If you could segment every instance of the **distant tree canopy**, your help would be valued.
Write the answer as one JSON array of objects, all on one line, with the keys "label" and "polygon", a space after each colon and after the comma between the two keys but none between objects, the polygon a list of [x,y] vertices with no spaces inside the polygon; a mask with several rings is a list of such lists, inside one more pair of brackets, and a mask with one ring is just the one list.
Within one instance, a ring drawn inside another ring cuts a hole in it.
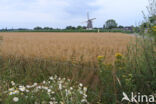
[{"label": "distant tree canopy", "polygon": [[149,28],[153,26],[154,25],[156,25],[156,16],[152,16],[148,18],[148,22],[143,22],[141,25],[141,27],[145,28]]},{"label": "distant tree canopy", "polygon": [[112,28],[116,28],[117,26],[117,24],[115,20],[111,19],[109,20],[107,20],[105,24],[105,28],[112,29]]},{"label": "distant tree canopy", "polygon": [[38,26],[33,29],[35,30],[43,30],[41,29],[43,28]]},{"label": "distant tree canopy", "polygon": [[151,24],[155,24],[156,26],[156,15],[149,17],[149,20]]},{"label": "distant tree canopy", "polygon": [[79,30],[82,30],[84,28],[81,26],[77,26],[78,31]]},{"label": "distant tree canopy", "polygon": [[73,26],[68,26],[67,25],[66,30],[74,30],[77,29]]},{"label": "distant tree canopy", "polygon": [[49,27],[45,27],[42,29],[47,30],[53,30],[53,28]]},{"label": "distant tree canopy", "polygon": [[72,26],[68,26],[64,29],[69,30],[79,30],[86,29],[86,27],[84,26],[78,26],[76,27]]},{"label": "distant tree canopy", "polygon": [[118,28],[124,28],[124,26],[120,26],[122,25],[118,26]]},{"label": "distant tree canopy", "polygon": [[43,28],[38,26],[33,29],[35,30],[53,30],[53,28],[49,27],[45,27]]}]

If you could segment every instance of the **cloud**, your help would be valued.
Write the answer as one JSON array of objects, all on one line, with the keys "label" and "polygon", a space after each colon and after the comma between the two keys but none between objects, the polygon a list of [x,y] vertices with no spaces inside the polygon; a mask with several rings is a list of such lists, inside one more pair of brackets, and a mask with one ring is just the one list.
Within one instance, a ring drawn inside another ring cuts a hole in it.
[{"label": "cloud", "polygon": [[141,11],[146,8],[145,7],[147,4],[147,0],[96,0],[0,0],[0,28],[7,27],[11,28],[12,27],[18,28],[19,27],[32,28],[35,26],[45,26],[58,27],[62,27],[62,28],[68,25],[73,25],[75,26],[80,25],[84,25],[86,24],[81,24],[81,22],[86,20],[86,14],[89,10],[91,17],[95,17],[98,18],[94,21],[94,25],[102,27],[102,26],[106,20],[112,18],[116,20],[119,24],[124,25],[129,25],[133,24],[137,21],[138,21],[142,18]]},{"label": "cloud", "polygon": [[[66,2],[63,0],[33,0],[32,2],[24,0],[14,0],[12,4],[12,1],[10,5],[9,1],[9,0],[6,1],[1,3],[0,2],[2,9],[0,9],[0,13],[1,17],[0,21],[1,21],[12,24],[28,24],[26,25],[30,24],[30,27],[32,27],[36,25],[40,25],[59,24],[60,20],[65,20],[69,15],[65,10],[65,8],[69,6],[68,2]],[[6,7],[3,5],[9,5],[8,7],[6,6]]]},{"label": "cloud", "polygon": [[146,9],[147,4],[147,0],[115,0],[117,1],[111,0],[95,0],[95,1],[90,3],[91,6],[95,6],[100,8],[92,13],[94,14],[92,15],[96,15],[97,17],[97,25],[102,25],[106,20],[111,19],[111,18],[116,20],[119,24],[124,25],[135,25],[135,21],[137,24],[140,20],[141,22],[142,16],[141,11]]}]

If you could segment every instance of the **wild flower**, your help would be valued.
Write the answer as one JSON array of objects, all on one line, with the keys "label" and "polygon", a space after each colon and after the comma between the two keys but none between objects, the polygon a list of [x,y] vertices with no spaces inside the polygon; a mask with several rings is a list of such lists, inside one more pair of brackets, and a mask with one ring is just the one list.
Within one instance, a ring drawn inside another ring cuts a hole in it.
[{"label": "wild flower", "polygon": [[48,78],[51,80],[54,80],[53,76],[52,76]]},{"label": "wild flower", "polygon": [[59,90],[62,90],[62,85],[63,84],[59,83]]},{"label": "wild flower", "polygon": [[43,81],[43,84],[47,83],[45,82],[47,81]]},{"label": "wild flower", "polygon": [[47,92],[50,93],[51,91],[51,89],[48,89]]},{"label": "wild flower", "polygon": [[10,88],[9,91],[11,92],[15,90],[14,88]]},{"label": "wild flower", "polygon": [[33,87],[37,86],[37,83],[35,83],[32,85]]},{"label": "wild flower", "polygon": [[49,103],[50,104],[54,104],[51,100]]},{"label": "wild flower", "polygon": [[85,92],[87,92],[87,87],[84,87],[83,90]]},{"label": "wild flower", "polygon": [[123,55],[120,53],[116,53],[115,56],[117,59],[121,59]]},{"label": "wild flower", "polygon": [[70,86],[70,90],[73,90],[72,86],[71,88]]},{"label": "wild flower", "polygon": [[86,99],[82,99],[81,102],[82,103],[87,103],[87,100]]},{"label": "wild flower", "polygon": [[11,81],[12,86],[16,85],[15,84],[15,82],[13,81]]},{"label": "wild flower", "polygon": [[19,98],[18,97],[14,97],[13,100],[14,102],[18,102],[19,100]]},{"label": "wild flower", "polygon": [[78,85],[81,87],[83,87],[83,84],[81,83]]},{"label": "wild flower", "polygon": [[98,61],[102,61],[104,58],[104,56],[99,56],[97,57]]},{"label": "wild flower", "polygon": [[19,86],[19,90],[23,92],[27,89],[23,86]]},{"label": "wild flower", "polygon": [[[48,104],[46,103],[53,104],[60,104],[62,100],[62,104],[66,103],[64,102],[69,102],[74,103],[73,100],[74,102],[73,98],[80,101],[77,102],[83,101],[81,102],[87,102],[87,87],[83,87],[83,85],[84,84],[80,83],[76,85],[75,84],[73,85],[71,84],[69,79],[57,77],[58,76],[51,77],[53,76],[49,77],[49,80],[40,82],[42,83],[35,83],[31,85],[24,85],[18,84],[16,84],[21,86],[18,86],[14,85],[13,87],[8,89],[7,94],[8,97],[12,97],[13,100],[9,101],[9,103],[12,103],[12,101],[17,102],[20,98],[32,101],[33,104],[36,102],[36,104]],[[37,99],[41,97],[41,96],[45,96],[45,98],[39,99]],[[19,97],[14,97],[14,96],[18,96]]]},{"label": "wild flower", "polygon": [[156,26],[153,26],[152,29],[155,33],[156,31]]}]

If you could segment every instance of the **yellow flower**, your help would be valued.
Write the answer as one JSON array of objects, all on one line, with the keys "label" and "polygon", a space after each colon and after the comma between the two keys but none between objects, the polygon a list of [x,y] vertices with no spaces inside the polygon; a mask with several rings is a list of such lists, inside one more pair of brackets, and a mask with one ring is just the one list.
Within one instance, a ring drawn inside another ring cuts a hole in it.
[{"label": "yellow flower", "polygon": [[100,61],[103,60],[104,56],[99,56],[96,58]]},{"label": "yellow flower", "polygon": [[154,26],[153,25],[152,30],[156,32],[156,26]]},{"label": "yellow flower", "polygon": [[121,59],[123,55],[120,53],[116,53],[115,56],[117,59]]}]

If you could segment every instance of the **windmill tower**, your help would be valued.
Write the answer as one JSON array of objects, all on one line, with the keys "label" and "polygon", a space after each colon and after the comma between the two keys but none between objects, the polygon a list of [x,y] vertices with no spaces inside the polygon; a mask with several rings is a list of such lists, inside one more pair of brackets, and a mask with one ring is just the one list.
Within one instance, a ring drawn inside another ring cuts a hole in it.
[{"label": "windmill tower", "polygon": [[93,25],[92,21],[96,19],[97,18],[94,18],[90,19],[89,14],[88,12],[87,15],[87,21],[84,22],[87,23],[87,30],[92,30],[93,29]]}]

